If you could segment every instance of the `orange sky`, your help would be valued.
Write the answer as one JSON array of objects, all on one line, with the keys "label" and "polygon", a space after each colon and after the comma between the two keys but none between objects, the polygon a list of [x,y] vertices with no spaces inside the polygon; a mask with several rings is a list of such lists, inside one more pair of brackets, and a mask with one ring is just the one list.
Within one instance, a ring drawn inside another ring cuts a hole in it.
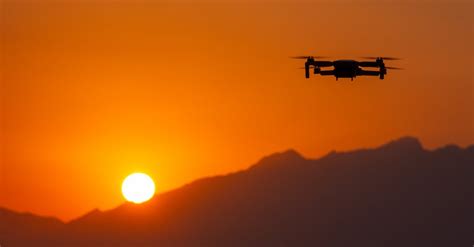
[{"label": "orange sky", "polygon": [[[468,2],[432,1],[376,4],[365,1],[329,4],[324,1],[287,2],[263,1],[256,3],[232,1],[225,4],[160,2],[92,1],[6,1],[1,4],[2,32],[1,61],[0,176],[0,206],[68,219],[76,217],[94,208],[107,209],[123,203],[119,185],[127,174],[137,171],[147,172],[156,180],[158,192],[171,189],[200,177],[243,169],[267,154],[294,147],[307,157],[317,157],[332,150],[346,150],[362,147],[372,147],[404,135],[418,136],[429,149],[452,142],[463,146],[474,143],[473,30],[473,4]],[[383,55],[404,57],[403,61],[389,63],[407,70],[389,72],[385,80],[363,77],[353,81],[318,76],[305,81],[301,61],[290,60],[287,56],[309,54],[348,58]]]}]

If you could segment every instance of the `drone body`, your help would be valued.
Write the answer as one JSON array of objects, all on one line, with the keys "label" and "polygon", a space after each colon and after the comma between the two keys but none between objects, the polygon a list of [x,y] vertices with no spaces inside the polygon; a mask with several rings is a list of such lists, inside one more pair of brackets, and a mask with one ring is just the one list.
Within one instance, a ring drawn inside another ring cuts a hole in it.
[{"label": "drone body", "polygon": [[[397,58],[383,57],[369,57],[366,59],[376,59],[373,61],[367,61],[345,60],[325,61],[317,60],[315,59],[319,57],[307,56],[300,56],[298,57],[292,57],[298,59],[306,59],[305,66],[305,77],[308,78],[310,77],[310,70],[312,69],[314,74],[319,74],[322,76],[335,76],[337,81],[340,78],[351,78],[351,80],[358,76],[378,76],[382,81],[387,73],[387,69],[400,69],[398,68],[390,67],[386,67],[383,60],[397,60]],[[378,70],[366,70],[362,68],[378,68]],[[327,67],[333,67],[333,69],[321,70],[321,68],[325,68]]]}]

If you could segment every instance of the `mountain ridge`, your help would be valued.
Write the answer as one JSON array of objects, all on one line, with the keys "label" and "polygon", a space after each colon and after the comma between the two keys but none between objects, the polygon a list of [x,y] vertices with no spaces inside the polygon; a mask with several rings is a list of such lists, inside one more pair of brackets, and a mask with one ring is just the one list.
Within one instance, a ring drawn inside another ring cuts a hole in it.
[{"label": "mountain ridge", "polygon": [[[248,170],[253,169],[271,160],[307,160],[312,161],[325,159],[334,156],[354,153],[377,150],[381,148],[390,149],[393,147],[399,147],[407,144],[413,148],[429,152],[434,152],[448,150],[454,151],[464,150],[468,152],[474,152],[474,144],[468,145],[466,147],[462,147],[456,144],[447,144],[440,147],[429,150],[425,149],[418,138],[410,136],[403,136],[376,147],[368,148],[363,148],[346,151],[340,151],[334,150],[318,158],[306,158],[293,148],[289,148],[283,151],[273,153],[265,156],[255,163],[244,169],[220,175],[210,176],[199,178],[176,188],[155,195],[155,197],[160,195],[169,193],[181,188],[188,186],[200,181],[214,178],[223,177],[237,173],[244,172]],[[20,212],[0,206],[0,212],[5,211],[12,212],[16,214],[25,215],[49,219],[54,219],[62,223],[67,224],[74,222],[82,218],[91,216],[93,214],[101,213],[116,209],[129,203],[126,202],[111,209],[106,210],[102,210],[95,208],[84,214],[72,219],[69,221],[63,221],[56,217],[52,216],[44,216],[29,212]]]},{"label": "mountain ridge", "polygon": [[[280,245],[305,246],[311,245],[338,246],[359,243],[369,246],[434,246],[443,246],[447,244],[472,242],[472,202],[472,182],[474,159],[474,144],[465,148],[449,145],[433,150],[425,150],[416,138],[405,137],[372,149],[363,149],[346,152],[332,152],[318,159],[307,159],[292,149],[266,156],[245,170],[197,180],[181,187],[158,195],[148,202],[140,205],[125,203],[113,209],[104,211],[94,210],[48,233],[49,239],[35,235],[21,237],[54,246],[100,246],[120,243],[124,246],[146,246],[158,244],[165,246],[274,246]],[[0,235],[0,242],[4,237],[11,246],[28,246],[29,242]],[[385,243],[392,238],[393,243]]]}]

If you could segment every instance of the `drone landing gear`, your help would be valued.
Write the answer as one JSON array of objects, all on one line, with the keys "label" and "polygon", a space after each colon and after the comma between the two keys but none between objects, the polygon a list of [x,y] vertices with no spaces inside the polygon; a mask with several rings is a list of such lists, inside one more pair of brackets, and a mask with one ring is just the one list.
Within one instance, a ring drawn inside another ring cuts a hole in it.
[{"label": "drone landing gear", "polygon": [[383,80],[384,78],[385,73],[386,75],[386,71],[385,67],[383,67],[380,72],[380,77],[379,75],[380,80]]},{"label": "drone landing gear", "polygon": [[314,67],[314,74],[316,74],[320,73],[321,69],[318,67]]},{"label": "drone landing gear", "polygon": [[307,61],[305,64],[305,78],[309,79],[308,78],[310,77],[309,64]]},{"label": "drone landing gear", "polygon": [[387,70],[386,69],[385,64],[384,64],[382,59],[380,59],[381,66],[380,67],[380,80],[383,80]]}]

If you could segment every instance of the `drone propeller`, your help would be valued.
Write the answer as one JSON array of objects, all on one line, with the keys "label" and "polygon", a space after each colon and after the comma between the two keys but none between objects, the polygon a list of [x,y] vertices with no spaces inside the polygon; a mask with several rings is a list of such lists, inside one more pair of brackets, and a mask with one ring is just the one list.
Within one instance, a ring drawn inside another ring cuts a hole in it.
[{"label": "drone propeller", "polygon": [[324,58],[328,58],[324,56],[293,56],[289,58],[296,59],[304,59],[313,58],[317,59]]},{"label": "drone propeller", "polygon": [[403,68],[393,67],[385,67],[386,69],[399,70],[403,70]]},{"label": "drone propeller", "polygon": [[362,57],[360,58],[367,59],[378,59],[380,58],[384,60],[401,60],[401,58],[391,57],[374,57],[370,56],[368,57]]}]

